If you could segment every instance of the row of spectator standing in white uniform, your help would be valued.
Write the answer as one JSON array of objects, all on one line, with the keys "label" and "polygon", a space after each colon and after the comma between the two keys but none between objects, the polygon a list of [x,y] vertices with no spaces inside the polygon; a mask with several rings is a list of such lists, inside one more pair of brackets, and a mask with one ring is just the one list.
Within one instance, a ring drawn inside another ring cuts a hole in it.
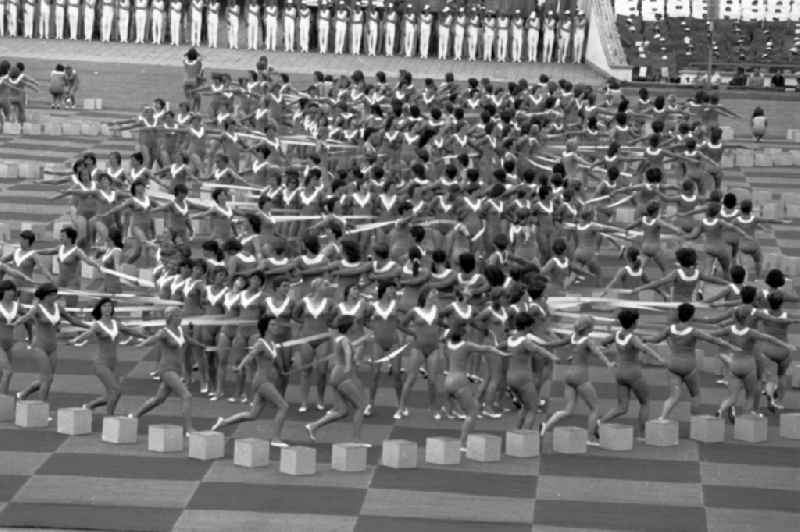
[{"label": "row of spectator standing in white uniform", "polygon": [[322,2],[313,9],[303,1],[280,8],[275,0],[230,0],[224,8],[218,0],[172,0],[0,0],[0,35],[91,40],[98,36],[104,42],[162,43],[219,46],[220,22],[224,23],[225,46],[240,48],[240,26],[246,34],[243,45],[250,49],[278,50],[304,52],[400,55],[462,60],[507,61],[582,62],[588,21],[582,10],[570,15],[568,10],[558,16],[551,10],[541,13],[535,9],[528,14],[457,8],[433,12],[426,6],[420,11],[410,5],[383,9]]}]

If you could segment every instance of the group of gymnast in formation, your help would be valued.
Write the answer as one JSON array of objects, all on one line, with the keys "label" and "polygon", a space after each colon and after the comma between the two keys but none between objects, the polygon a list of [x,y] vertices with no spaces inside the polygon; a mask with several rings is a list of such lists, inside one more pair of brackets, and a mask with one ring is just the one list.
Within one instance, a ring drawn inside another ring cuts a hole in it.
[{"label": "group of gymnast in formation", "polygon": [[[302,90],[262,59],[245,80],[203,70],[201,57],[192,49],[183,57],[185,101],[171,107],[158,98],[137,116],[110,126],[138,134],[138,146],[125,165],[117,152],[101,165],[93,153],[82,154],[66,174],[46,177],[71,199],[71,224],[60,229],[58,246],[41,249],[32,231],[21,231],[17,250],[2,258],[0,292],[0,393],[8,394],[15,357],[34,357],[39,377],[16,396],[47,400],[57,369],[59,343],[93,343],[94,367],[106,393],[83,407],[114,413],[125,387],[116,371],[118,346],[134,339],[157,363],[158,393],[128,415],[139,419],[173,394],[181,399],[186,432],[193,431],[191,385],[206,400],[245,404],[248,410],[217,420],[212,429],[257,419],[268,404],[275,408],[272,444],[282,446],[288,383],[299,381],[299,412],[318,409],[321,417],[305,426],[311,441],[325,425],[352,415],[353,441],[360,442],[363,417],[373,415],[380,383],[390,380],[396,397],[395,420],[405,419],[416,380],[425,379],[430,413],[436,420],[460,420],[462,447],[477,421],[517,414],[516,427],[546,433],[574,411],[578,398],[587,405],[589,443],[597,443],[599,426],[627,413],[631,393],[640,405],[635,428],[640,435],[650,415],[646,366],[663,366],[671,389],[657,420],[667,421],[686,388],[696,412],[701,404],[697,350],[715,344],[728,391],[716,414],[732,421],[737,410],[758,413],[764,396],[768,412],[780,411],[792,352],[787,330],[798,319],[784,311],[784,303],[798,301],[780,270],[763,271],[758,232],[784,220],[763,218],[751,199],[725,190],[719,117],[739,118],[703,90],[684,102],[671,95],[624,95],[614,79],[597,88],[546,77],[509,83],[472,79],[416,80],[405,70],[390,81],[382,71],[369,80],[361,71],[335,78],[316,71]],[[617,405],[601,413],[589,370],[595,357],[610,368],[617,386]],[[564,403],[555,411],[550,397],[555,364],[563,364]],[[80,274],[84,263],[94,268],[102,290],[91,292]],[[132,265],[152,269],[152,279],[130,273]],[[58,274],[42,261],[52,255]]]}]

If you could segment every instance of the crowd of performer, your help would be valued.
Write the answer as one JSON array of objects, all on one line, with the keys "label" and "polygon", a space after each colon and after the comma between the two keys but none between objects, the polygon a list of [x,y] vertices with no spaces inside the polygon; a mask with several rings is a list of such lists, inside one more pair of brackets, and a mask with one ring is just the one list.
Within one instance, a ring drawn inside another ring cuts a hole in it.
[{"label": "crowd of performer", "polygon": [[[186,101],[171,107],[158,98],[136,116],[111,126],[138,132],[138,151],[125,157],[114,152],[102,166],[91,152],[77,159],[69,173],[48,176],[72,201],[70,225],[61,229],[59,246],[41,250],[30,230],[19,234],[19,249],[3,258],[0,288],[0,393],[8,393],[15,357],[34,357],[40,376],[16,395],[47,399],[56,371],[61,330],[77,346],[94,338],[95,369],[106,393],[85,406],[113,413],[126,384],[115,371],[118,345],[137,337],[156,352],[158,393],[130,415],[140,418],[173,394],[181,397],[186,431],[193,430],[191,385],[205,400],[247,404],[248,410],[217,421],[215,428],[257,418],[267,404],[275,406],[274,443],[281,446],[288,383],[299,382],[299,411],[320,410],[321,418],[305,426],[312,441],[324,425],[352,415],[354,441],[359,441],[363,418],[374,413],[379,385],[388,378],[395,392],[395,419],[405,418],[416,380],[425,379],[430,413],[437,420],[460,419],[462,444],[479,419],[517,414],[516,426],[546,432],[574,410],[578,397],[589,406],[588,431],[596,444],[599,426],[626,413],[631,393],[639,403],[638,434],[651,416],[645,366],[664,366],[671,392],[657,418],[668,420],[685,387],[696,412],[701,406],[697,343],[717,345],[729,391],[716,413],[731,420],[739,409],[759,414],[763,391],[769,411],[780,411],[793,347],[788,342],[788,327],[798,319],[782,306],[798,300],[779,270],[764,271],[757,232],[783,220],[764,218],[748,194],[728,192],[720,162],[724,149],[718,119],[736,115],[702,90],[687,102],[641,90],[635,100],[625,97],[614,79],[599,88],[546,78],[499,84],[486,80],[417,80],[403,70],[393,82],[381,71],[369,80],[361,71],[335,79],[318,72],[309,87],[296,88],[263,57],[246,81],[203,71],[202,59],[193,48],[184,57]],[[601,413],[589,369],[595,357],[611,368],[618,388],[618,406]],[[555,363],[566,363],[563,409],[553,411],[550,396]],[[81,281],[82,262],[96,268],[103,288],[94,294]],[[152,281],[125,272],[130,265],[154,265]],[[603,254],[624,264],[611,276],[600,266]],[[597,287],[604,297],[578,297],[585,287]],[[59,265],[57,276],[42,262],[47,255]],[[46,284],[32,285],[34,275],[44,275]],[[91,300],[91,314],[75,306]]]},{"label": "crowd of performer", "polygon": [[547,2],[532,3],[530,10],[499,11],[471,2],[451,2],[435,12],[430,6],[387,2],[376,3],[323,0],[317,2],[264,0],[190,0],[0,0],[0,36],[51,39],[75,39],[162,44],[238,48],[241,44],[249,49],[306,53],[311,52],[375,56],[379,55],[478,61],[583,62],[588,17],[582,10],[555,12],[557,5]]}]

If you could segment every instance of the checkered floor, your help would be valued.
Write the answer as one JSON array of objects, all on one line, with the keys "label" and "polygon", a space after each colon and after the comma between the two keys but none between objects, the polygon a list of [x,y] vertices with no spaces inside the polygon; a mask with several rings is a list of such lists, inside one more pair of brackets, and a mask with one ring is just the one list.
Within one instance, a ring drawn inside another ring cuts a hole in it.
[{"label": "checkered floor", "polygon": [[[229,429],[226,459],[209,462],[190,460],[184,454],[160,455],[146,451],[147,425],[180,422],[179,401],[172,399],[140,423],[140,442],[134,445],[112,445],[99,441],[100,413],[94,417],[94,434],[70,438],[56,433],[54,428],[30,430],[0,424],[0,527],[54,527],[112,530],[367,530],[520,530],[576,530],[595,529],[687,531],[792,530],[800,513],[796,496],[800,483],[800,442],[778,438],[776,419],[770,418],[768,443],[753,445],[731,440],[730,428],[725,444],[699,444],[688,439],[688,403],[680,403],[677,411],[682,439],[678,447],[658,448],[637,444],[632,452],[614,452],[591,448],[586,455],[553,454],[550,435],[545,438],[540,459],[503,458],[499,463],[464,462],[458,466],[433,466],[420,459],[420,469],[400,471],[378,466],[380,447],[370,449],[368,470],[363,473],[341,473],[330,470],[330,443],[349,439],[350,424],[344,421],[322,429],[317,445],[319,471],[312,477],[291,477],[279,474],[275,462],[265,469],[249,470],[232,465],[232,439],[271,436],[271,410],[261,420]],[[427,435],[457,436],[458,423],[434,421],[429,414],[422,383],[411,398],[411,416],[396,423],[392,418],[394,399],[390,388],[381,388],[374,415],[366,420],[364,437],[375,445],[387,438],[409,439],[423,445]],[[62,348],[50,408],[80,405],[103,391],[91,368],[91,349]],[[130,412],[157,389],[148,374],[155,364],[137,349],[121,349],[119,371],[125,376],[120,412]],[[216,417],[239,411],[243,406],[209,402],[194,391],[195,428],[207,429]],[[615,387],[610,370],[593,366],[592,373],[604,411],[614,403]],[[288,442],[309,445],[302,426],[319,413],[299,414],[294,407],[284,431]],[[646,368],[654,414],[667,394],[665,371],[658,368]],[[712,412],[725,393],[712,375],[703,375],[703,410]],[[33,361],[22,355],[15,362],[14,390],[35,378]],[[477,431],[500,434],[514,425],[514,415],[500,420],[480,420]],[[785,399],[789,409],[800,409],[800,392],[794,391]],[[585,426],[585,410],[580,410],[563,423]],[[555,407],[562,403],[563,385],[559,379],[553,389]],[[288,392],[295,408],[299,393],[295,384]],[[622,422],[631,423],[638,407],[633,406]]]}]

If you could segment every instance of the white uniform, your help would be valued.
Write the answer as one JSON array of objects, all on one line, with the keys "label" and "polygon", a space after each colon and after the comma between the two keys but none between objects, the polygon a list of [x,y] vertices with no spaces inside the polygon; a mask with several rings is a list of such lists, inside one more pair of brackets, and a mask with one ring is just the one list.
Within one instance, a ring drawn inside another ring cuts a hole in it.
[{"label": "white uniform", "polygon": [[[449,51],[449,45],[450,33],[454,18],[449,12],[438,21],[438,57],[441,61],[447,59]],[[463,46],[463,38],[464,30],[463,25],[464,17],[460,16],[461,20],[460,37],[458,40],[459,46]],[[456,59],[460,59],[461,55],[461,50],[455,51]],[[454,31],[457,33],[459,32],[458,22]],[[454,45],[456,41],[454,38]]]},{"label": "white uniform", "polygon": [[283,20],[284,51],[293,52],[294,48],[295,35],[296,9],[293,5],[289,5],[284,9]]},{"label": "white uniform", "polygon": [[386,12],[385,25],[385,48],[384,52],[386,56],[393,56],[395,45],[395,39],[397,26],[398,16],[397,12],[393,10],[389,10]]},{"label": "white uniform", "polygon": [[201,42],[202,29],[203,25],[203,11],[204,5],[203,0],[191,0],[191,21],[190,42],[191,46],[200,46]]},{"label": "white uniform", "polygon": [[135,9],[136,43],[144,43],[146,32],[147,10],[147,0],[135,0]]},{"label": "white uniform", "polygon": [[567,59],[570,48],[570,40],[572,29],[572,25],[571,21],[568,17],[559,27],[559,36],[558,49],[559,53],[558,58],[558,63],[565,63]]},{"label": "white uniform", "polygon": [[367,14],[367,54],[370,56],[376,56],[377,52],[378,37],[379,31],[379,16],[378,11],[373,8]]},{"label": "white uniform", "polygon": [[36,11],[36,7],[35,0],[25,0],[24,7],[23,17],[24,27],[24,36],[27,38],[33,38],[34,22],[35,15]]},{"label": "white uniform", "polygon": [[335,34],[334,53],[340,55],[344,53],[346,38],[348,13],[346,9],[339,9],[336,11],[335,30]]},{"label": "white uniform", "polygon": [[101,38],[102,42],[110,42],[113,25],[114,13],[114,0],[102,0],[101,5]]},{"label": "white uniform", "polygon": [[78,33],[78,28],[80,9],[80,0],[68,0],[67,9],[67,13],[69,25],[69,38],[74,40],[77,39]]},{"label": "white uniform", "polygon": [[421,58],[427,59],[430,45],[430,37],[433,20],[433,15],[428,12],[423,12],[420,16],[419,52]]},{"label": "white uniform", "polygon": [[170,39],[171,45],[176,46],[180,45],[181,40],[181,28],[183,4],[181,0],[172,0],[170,7]]},{"label": "white uniform", "polygon": [[495,36],[495,30],[497,26],[497,19],[493,17],[488,17],[484,19],[483,36],[483,61],[491,61],[493,56]]},{"label": "white uniform", "polygon": [[[50,36],[51,12],[51,0],[40,0],[40,12],[38,24],[38,29],[39,37],[47,40]],[[0,17],[0,24],[2,24],[2,20]],[[0,31],[0,35],[2,35],[2,31]]]},{"label": "white uniform", "polygon": [[211,0],[208,5],[207,18],[207,38],[209,47],[214,48],[218,47],[219,26],[220,4],[218,0]]},{"label": "white uniform", "polygon": [[555,34],[557,22],[552,16],[546,16],[544,20],[544,29],[542,57],[543,62],[548,63],[552,61],[554,48]]},{"label": "white uniform", "polygon": [[469,22],[467,39],[468,57],[469,61],[475,61],[477,58],[477,52],[480,28],[480,17],[476,14],[470,17]]},{"label": "white uniform", "polygon": [[164,32],[165,0],[153,0],[151,12],[152,24],[152,39],[155,44],[160,44],[163,42]]},{"label": "white uniform", "polygon": [[84,0],[84,17],[83,21],[84,29],[84,39],[88,41],[92,40],[93,36],[96,10],[97,5],[95,0]]},{"label": "white uniform", "polygon": [[329,52],[329,47],[328,45],[330,28],[331,10],[326,4],[325,6],[320,6],[318,13],[318,25],[317,32],[319,52],[325,54]]},{"label": "white uniform", "polygon": [[520,16],[516,16],[511,22],[511,43],[512,41],[511,52],[512,60],[518,63],[522,61],[522,55],[524,35],[524,19]]},{"label": "white uniform", "polygon": [[574,29],[573,52],[573,62],[579,63],[583,62],[584,49],[584,45],[587,26],[587,19],[583,16],[579,16],[576,20]]},{"label": "white uniform", "polygon": [[239,37],[240,8],[237,2],[232,2],[227,6],[226,16],[228,28],[228,47],[234,49],[238,49]]},{"label": "white uniform", "polygon": [[535,62],[538,60],[538,51],[541,27],[541,21],[535,11],[532,11],[528,18],[526,20],[527,38],[528,54],[528,61]]},{"label": "white uniform", "polygon": [[277,4],[271,3],[265,7],[265,46],[268,51],[275,51],[277,47],[278,19],[278,11]]},{"label": "white uniform", "polygon": [[5,0],[0,0],[0,37],[5,36],[5,21],[6,9]]},{"label": "white uniform", "polygon": [[298,42],[301,53],[309,53],[310,39],[311,11],[307,5],[302,5],[298,13]]},{"label": "white uniform", "polygon": [[360,55],[361,51],[365,15],[363,10],[359,9],[354,9],[351,20],[351,53],[354,55]]},{"label": "white uniform", "polygon": [[247,5],[247,35],[248,49],[253,50],[258,50],[259,32],[259,5],[255,0],[251,0]]},{"label": "white uniform", "polygon": [[506,15],[502,15],[498,18],[497,25],[497,53],[496,51],[497,59],[501,62],[506,61],[509,36],[509,28],[510,20]]},{"label": "white uniform", "polygon": [[117,23],[120,40],[123,43],[128,43],[130,14],[131,4],[130,0],[119,0],[119,6]]},{"label": "white uniform", "polygon": [[406,57],[413,57],[416,39],[416,30],[417,20],[416,13],[412,12],[405,13],[404,18],[404,51]]}]

